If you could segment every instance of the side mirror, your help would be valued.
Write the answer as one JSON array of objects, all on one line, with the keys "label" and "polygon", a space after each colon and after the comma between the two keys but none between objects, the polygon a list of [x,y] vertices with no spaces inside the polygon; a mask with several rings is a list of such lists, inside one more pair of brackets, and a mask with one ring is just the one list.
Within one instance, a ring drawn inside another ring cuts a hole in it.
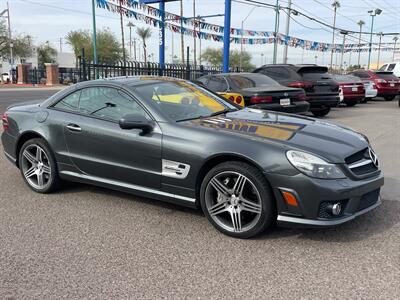
[{"label": "side mirror", "polygon": [[128,114],[119,120],[119,125],[121,129],[127,129],[125,130],[136,129],[141,129],[143,134],[145,134],[150,133],[153,129],[154,125],[153,121],[148,120],[146,117],[140,114]]}]

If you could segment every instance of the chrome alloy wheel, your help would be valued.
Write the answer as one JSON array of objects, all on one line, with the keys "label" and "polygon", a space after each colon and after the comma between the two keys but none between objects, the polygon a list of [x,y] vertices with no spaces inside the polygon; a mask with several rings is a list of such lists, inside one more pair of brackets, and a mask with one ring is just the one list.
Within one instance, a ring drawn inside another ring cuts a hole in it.
[{"label": "chrome alloy wheel", "polygon": [[49,160],[47,155],[43,149],[39,145],[33,144],[25,148],[22,155],[21,166],[23,174],[27,182],[34,188],[41,190],[45,188],[49,184],[52,172]]},{"label": "chrome alloy wheel", "polygon": [[226,230],[232,232],[244,232],[253,228],[259,220],[262,210],[262,203],[260,195],[255,185],[245,176],[239,173],[231,171],[225,171],[214,176],[208,183],[205,192],[205,202],[207,210],[212,219],[220,226]]}]

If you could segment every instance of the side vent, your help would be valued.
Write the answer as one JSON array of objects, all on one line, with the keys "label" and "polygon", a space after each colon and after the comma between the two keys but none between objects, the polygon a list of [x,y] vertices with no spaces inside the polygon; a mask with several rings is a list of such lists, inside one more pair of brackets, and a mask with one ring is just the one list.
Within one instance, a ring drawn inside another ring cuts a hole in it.
[{"label": "side vent", "polygon": [[164,176],[174,178],[184,179],[186,178],[188,174],[190,169],[190,165],[179,162],[172,161],[163,159],[162,162],[162,176]]}]

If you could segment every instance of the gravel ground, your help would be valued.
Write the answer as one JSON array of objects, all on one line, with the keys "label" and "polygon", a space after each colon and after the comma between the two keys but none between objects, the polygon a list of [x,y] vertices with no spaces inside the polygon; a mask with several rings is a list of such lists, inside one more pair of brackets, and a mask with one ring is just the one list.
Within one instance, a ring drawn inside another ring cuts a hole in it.
[{"label": "gravel ground", "polygon": [[0,299],[54,299],[58,298],[77,299],[84,298],[103,299],[108,298],[156,299],[163,298],[176,299],[187,298],[218,299],[235,298],[248,299],[261,298],[278,299],[296,298],[309,299],[322,298],[351,299],[400,299],[400,110],[395,102],[374,101],[354,108],[337,107],[325,120],[349,126],[368,134],[385,170],[386,184],[382,192],[383,206],[351,222],[332,229],[295,229],[277,228],[252,240],[237,240],[224,236],[213,229],[201,212],[134,196],[85,185],[69,184],[58,193],[49,195],[35,194],[25,185],[18,171],[0,154]]}]

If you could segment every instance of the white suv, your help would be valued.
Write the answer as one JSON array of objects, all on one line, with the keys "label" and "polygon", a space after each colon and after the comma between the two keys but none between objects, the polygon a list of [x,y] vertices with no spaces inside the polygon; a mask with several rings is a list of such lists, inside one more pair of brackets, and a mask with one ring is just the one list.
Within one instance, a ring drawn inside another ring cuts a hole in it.
[{"label": "white suv", "polygon": [[400,77],[400,62],[393,62],[389,63],[386,63],[379,68],[379,71],[388,71],[393,72],[393,73],[396,77]]}]

